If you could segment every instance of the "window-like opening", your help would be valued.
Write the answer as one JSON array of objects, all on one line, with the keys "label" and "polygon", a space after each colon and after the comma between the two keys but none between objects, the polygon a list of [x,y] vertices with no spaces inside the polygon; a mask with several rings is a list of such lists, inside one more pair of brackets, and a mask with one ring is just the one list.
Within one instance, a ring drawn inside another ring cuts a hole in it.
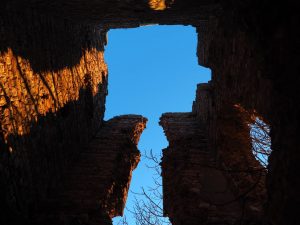
[{"label": "window-like opening", "polygon": [[[126,205],[125,214],[127,224],[151,224],[149,223],[143,223],[131,213],[136,203],[143,201],[148,202],[144,195],[137,195],[132,193],[141,193],[143,188],[162,209],[162,203],[160,197],[153,197],[162,193],[161,186],[155,184],[153,177],[156,178],[156,182],[161,182],[161,178],[156,176],[160,171],[146,167],[158,165],[151,157],[151,151],[159,162],[161,150],[168,145],[162,129],[158,124],[159,118],[163,112],[189,112],[192,108],[192,103],[195,98],[196,88],[196,84],[206,82],[210,79],[210,70],[199,66],[196,59],[197,37],[195,28],[188,26],[147,26],[134,29],[130,29],[110,30],[108,34],[108,44],[105,51],[105,56],[109,69],[109,94],[107,98],[105,119],[109,119],[117,115],[128,114],[139,114],[148,118],[147,128],[142,135],[139,144],[139,148],[142,154],[142,158],[137,168],[133,173],[129,194]],[[149,218],[140,218],[143,220],[150,220],[156,225],[167,224],[169,220],[149,215]],[[122,218],[114,218],[114,224],[126,224],[126,222],[122,223]],[[151,191],[151,187],[157,187],[156,192]],[[147,156],[143,153],[148,152]]]},{"label": "window-like opening", "polygon": [[271,152],[271,146],[270,127],[265,122],[257,117],[255,117],[254,121],[250,126],[250,135],[252,143],[252,151],[255,157],[260,163],[260,164],[266,168],[268,164],[268,157],[270,156]]}]

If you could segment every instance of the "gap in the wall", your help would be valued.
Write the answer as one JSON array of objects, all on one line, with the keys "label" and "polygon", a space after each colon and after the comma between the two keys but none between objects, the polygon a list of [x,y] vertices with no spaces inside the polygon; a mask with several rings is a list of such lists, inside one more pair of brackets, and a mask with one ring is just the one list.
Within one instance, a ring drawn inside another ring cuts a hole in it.
[{"label": "gap in the wall", "polygon": [[[147,26],[138,28],[110,30],[108,34],[108,44],[105,50],[105,57],[109,70],[109,88],[106,104],[105,120],[107,120],[117,115],[130,114],[139,114],[148,118],[147,128],[143,133],[138,147],[142,154],[146,151],[152,150],[155,155],[159,156],[163,148],[167,147],[168,143],[162,129],[158,124],[159,118],[163,112],[188,112],[192,110],[192,103],[195,99],[196,85],[210,80],[210,70],[199,66],[197,62],[196,52],[197,46],[197,36],[195,28],[190,26]],[[147,168],[146,164],[152,163],[143,157],[141,161],[135,171],[134,171],[126,206],[125,214],[128,224],[137,224],[129,211],[133,208],[135,196],[132,192],[140,193],[143,186],[146,189],[153,186],[153,170]],[[121,218],[115,218],[113,223],[116,225],[120,222]]]},{"label": "gap in the wall", "polygon": [[263,167],[267,168],[268,163],[268,159],[272,151],[271,147],[270,126],[264,122],[264,121],[257,117],[256,116],[254,123],[250,125],[250,135],[252,142],[252,151],[255,157]]}]

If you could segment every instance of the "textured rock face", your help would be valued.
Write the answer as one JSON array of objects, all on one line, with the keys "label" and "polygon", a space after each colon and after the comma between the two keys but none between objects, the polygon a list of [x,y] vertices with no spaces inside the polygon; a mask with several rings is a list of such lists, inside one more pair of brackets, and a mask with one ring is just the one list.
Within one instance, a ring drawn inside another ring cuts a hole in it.
[{"label": "textured rock face", "polygon": [[[26,8],[34,9],[45,14],[55,15],[73,20],[73,21],[97,24],[110,24],[114,26],[131,26],[135,24],[137,26],[145,22],[154,22],[163,23],[167,21],[170,23],[179,23],[177,21],[187,24],[192,22],[194,17],[203,19],[207,19],[219,6],[217,1],[200,0],[196,2],[192,0],[128,0],[124,1],[114,0],[92,0],[87,3],[83,0],[56,0],[52,1],[48,0],[10,0],[3,4],[6,9],[23,10]],[[167,10],[155,10],[158,9],[163,9],[164,5]]]},{"label": "textured rock face", "polygon": [[[238,169],[258,166],[249,154],[248,130],[243,112],[255,112],[270,125],[273,151],[269,161],[267,180],[266,221],[271,225],[299,224],[299,193],[300,185],[298,175],[300,158],[298,137],[299,129],[299,68],[298,64],[299,36],[295,27],[299,27],[299,11],[295,2],[247,1],[200,1],[186,0],[164,1],[167,10],[152,10],[149,1],[116,1],[32,0],[9,0],[2,2],[0,16],[0,119],[1,123],[0,142],[0,179],[1,224],[20,224],[19,218],[31,218],[39,204],[45,200],[49,191],[57,188],[64,173],[102,125],[107,81],[107,73],[102,54],[105,32],[108,28],[135,27],[149,23],[194,25],[199,33],[198,53],[199,63],[212,69],[212,81],[210,85],[200,87],[192,114],[166,114],[162,120],[170,142],[169,149],[164,151],[163,174],[166,185],[164,192],[168,214],[175,223],[193,224],[213,220],[217,212],[227,216],[225,209],[218,210],[201,203],[202,194],[196,194],[203,182],[190,171],[204,171],[203,165],[194,165],[195,161],[211,161],[222,169]],[[234,184],[225,196],[238,196],[245,191],[245,187],[258,180],[258,174],[242,176],[210,171],[214,174],[212,184]],[[250,219],[256,217],[260,219],[261,205],[264,200],[263,184],[259,182],[257,195],[249,194],[246,212]],[[120,213],[122,202],[114,198],[107,200],[112,206],[109,211],[101,210],[103,220]],[[192,192],[200,206],[187,212],[192,196],[179,196],[178,190],[188,191],[184,185],[196,185]],[[185,181],[174,191],[171,183],[191,179],[195,180],[195,184]],[[227,217],[226,221],[231,221],[241,208],[233,207],[234,214]],[[208,217],[197,217],[201,210],[208,210]],[[128,172],[116,180],[125,179],[123,185],[128,181]],[[186,149],[179,140],[181,136],[188,144]],[[176,180],[170,181],[172,174],[176,174]],[[176,171],[176,162],[183,170]],[[190,143],[189,136],[197,140]],[[173,128],[183,126],[175,132]],[[200,172],[204,176],[210,173]],[[107,222],[95,221],[99,224]]]},{"label": "textured rock face", "polygon": [[272,224],[299,224],[298,211],[296,205],[298,205],[299,179],[294,171],[299,171],[299,154],[294,151],[300,147],[296,137],[299,132],[299,118],[295,115],[299,114],[299,96],[296,91],[300,80],[294,75],[300,71],[295,61],[298,57],[293,52],[299,48],[299,40],[295,39],[296,32],[293,31],[292,24],[299,24],[299,17],[295,10],[295,5],[291,2],[283,6],[278,4],[271,4],[268,0],[260,3],[232,1],[229,5],[224,3],[224,12],[216,21],[212,21],[206,38],[207,50],[206,61],[201,62],[212,69],[212,81],[214,92],[214,104],[216,108],[215,116],[226,115],[226,110],[228,105],[240,104],[248,110],[255,110],[271,127],[272,153],[269,159],[269,171],[267,177],[267,187],[268,197],[266,205],[268,221]]},{"label": "textured rock face", "polygon": [[[104,123],[105,99],[107,92],[107,69],[103,56],[103,46],[106,42],[102,33],[92,25],[78,25],[65,21],[58,20],[46,15],[40,15],[33,11],[25,11],[18,15],[10,11],[1,15],[0,96],[0,110],[1,130],[0,137],[1,211],[0,218],[1,224],[71,224],[76,223],[99,224],[111,224],[111,218],[123,214],[132,171],[139,161],[139,152],[136,147],[140,136],[145,127],[146,119],[135,115],[118,117]],[[9,12],[16,17],[11,17]]]},{"label": "textured rock face", "polygon": [[192,224],[190,225],[203,224],[213,224],[218,223],[235,224],[238,220],[242,212],[239,202],[231,201],[235,198],[232,192],[228,187],[229,185],[221,170],[219,170],[212,154],[209,150],[207,136],[204,126],[199,123],[194,113],[179,113],[177,114],[164,114],[161,119],[161,123],[166,133],[170,144],[168,148],[164,150],[162,162],[163,178],[164,207],[165,215],[170,217],[172,224],[177,225]]},{"label": "textured rock face", "polygon": [[[16,17],[1,17],[0,90],[0,142],[1,150],[0,154],[1,194],[1,219],[3,224],[18,224],[27,220],[38,206],[40,201],[46,197],[49,189],[56,187],[63,178],[62,173],[101,126],[103,120],[107,90],[107,69],[103,57],[101,36],[89,26],[76,26],[67,22],[56,25],[57,21],[52,18],[33,14],[28,16],[12,14]],[[64,52],[64,46],[74,43],[80,46],[87,46],[87,49],[79,49],[74,45],[73,51]],[[67,66],[66,62],[60,59],[68,54],[77,60]],[[84,32],[85,36],[69,38],[65,35],[71,33],[78,34]],[[56,41],[55,47],[50,43],[46,40]],[[36,61],[30,59],[40,58]]]},{"label": "textured rock face", "polygon": [[111,224],[111,218],[117,216],[122,216],[125,205],[130,182],[133,170],[135,169],[140,159],[140,154],[136,146],[140,136],[146,125],[147,120],[141,116],[132,115],[116,117],[106,122],[93,139],[82,151],[71,164],[63,174],[64,178],[59,187],[53,189],[42,203],[35,216],[37,224],[70,224],[74,223],[95,224]]},{"label": "textured rock face", "polygon": [[[241,110],[234,108],[228,111],[215,122],[211,123],[211,112],[215,110],[212,104],[212,91],[209,84],[199,84],[197,92],[197,96],[192,113],[169,113],[163,114],[160,121],[169,142],[169,147],[163,150],[162,167],[164,202],[165,215],[170,217],[173,225],[194,224],[258,224],[262,223],[263,207],[265,200],[265,171],[252,154],[251,148],[249,127],[242,114]],[[214,145],[211,140],[216,141]]]}]

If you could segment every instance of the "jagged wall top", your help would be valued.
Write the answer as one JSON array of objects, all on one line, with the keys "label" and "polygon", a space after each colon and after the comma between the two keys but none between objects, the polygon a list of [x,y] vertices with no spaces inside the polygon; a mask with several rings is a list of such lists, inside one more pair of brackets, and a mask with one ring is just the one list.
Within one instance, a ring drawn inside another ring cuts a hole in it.
[{"label": "jagged wall top", "polygon": [[[82,0],[77,1],[73,0],[56,0],[52,1],[48,0],[10,0],[12,1],[5,0],[4,7],[7,10],[19,10],[23,11],[27,9],[40,11],[44,14],[54,15],[66,19],[74,20],[80,23],[92,23],[97,24],[102,23],[112,23],[112,26],[130,27],[134,24],[151,23],[188,24],[192,24],[195,17],[204,19],[208,19],[216,10],[218,7],[217,1],[199,0],[200,1],[184,0],[125,0],[121,1],[117,0],[92,0],[88,1]],[[161,10],[162,5],[166,6]]]}]

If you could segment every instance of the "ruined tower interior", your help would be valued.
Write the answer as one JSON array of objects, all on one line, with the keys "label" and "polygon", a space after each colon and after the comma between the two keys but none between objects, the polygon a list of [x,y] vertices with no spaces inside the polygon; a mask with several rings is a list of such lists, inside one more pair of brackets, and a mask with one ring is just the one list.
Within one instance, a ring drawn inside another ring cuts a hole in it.
[{"label": "ruined tower interior", "polygon": [[[299,9],[295,1],[213,0],[3,0],[0,11],[0,225],[73,225],[77,224],[94,225],[112,225],[112,217],[123,215],[132,173],[140,159],[140,153],[136,146],[148,120],[141,115],[123,115],[104,122],[105,103],[109,72],[104,59],[104,47],[107,43],[106,34],[110,29],[138,27],[149,24],[172,25],[190,25],[196,27],[198,38],[197,54],[199,65],[211,68],[212,78],[209,83],[198,85],[195,101],[190,113],[166,112],[161,117],[160,123],[170,144],[164,151],[161,164],[163,185],[164,214],[169,217],[172,225],[257,225],[299,225],[300,184],[299,177],[300,145],[297,137],[300,132],[299,57]],[[270,126],[271,152],[266,170],[255,158],[252,152],[249,124],[254,122],[256,117]]]}]

